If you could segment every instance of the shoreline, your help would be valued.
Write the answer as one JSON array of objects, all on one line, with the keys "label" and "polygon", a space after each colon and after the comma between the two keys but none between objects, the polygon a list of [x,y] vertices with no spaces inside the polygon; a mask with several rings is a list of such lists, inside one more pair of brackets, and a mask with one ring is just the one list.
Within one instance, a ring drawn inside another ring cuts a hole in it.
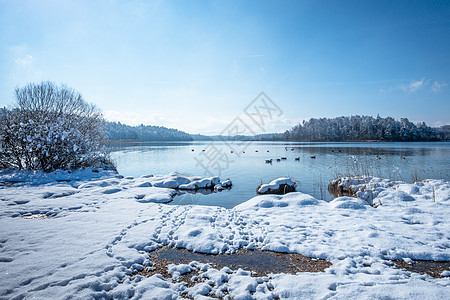
[{"label": "shoreline", "polygon": [[[0,226],[5,229],[0,232],[0,266],[9,273],[0,280],[0,295],[10,298],[23,297],[65,298],[76,295],[83,298],[103,297],[120,299],[138,295],[143,298],[179,298],[186,294],[192,297],[253,297],[257,292],[260,297],[319,298],[328,295],[346,299],[355,293],[362,297],[371,298],[382,295],[402,294],[406,297],[441,298],[447,295],[450,284],[450,273],[439,267],[434,271],[441,279],[397,268],[391,260],[398,260],[411,265],[417,260],[450,261],[450,250],[443,237],[448,233],[450,206],[450,181],[426,180],[414,184],[398,183],[377,178],[364,184],[378,188],[374,198],[379,205],[376,209],[361,198],[339,197],[329,203],[300,192],[277,195],[256,196],[231,209],[214,206],[180,206],[163,204],[171,199],[173,188],[182,184],[185,179],[177,174],[146,176],[136,178],[119,176],[100,170],[91,181],[88,176],[75,183],[65,182],[46,182],[41,185],[25,185],[0,188]],[[152,273],[146,278],[141,271],[158,267],[150,252],[165,246],[198,253],[217,254],[256,249],[281,253],[296,253],[314,259],[324,259],[331,263],[323,272],[286,274],[281,273],[258,276],[247,270],[204,263],[183,262],[160,266],[161,272]],[[352,182],[354,191],[366,192],[367,188]],[[187,273],[193,268],[199,271]]]}]

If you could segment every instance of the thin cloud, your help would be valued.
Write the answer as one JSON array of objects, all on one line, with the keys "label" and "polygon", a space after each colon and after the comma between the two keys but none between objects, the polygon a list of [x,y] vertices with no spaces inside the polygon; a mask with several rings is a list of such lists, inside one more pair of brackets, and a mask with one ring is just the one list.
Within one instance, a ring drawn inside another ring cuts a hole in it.
[{"label": "thin cloud", "polygon": [[32,64],[33,60],[33,57],[30,55],[25,55],[27,56],[17,58],[16,57],[15,62],[17,65],[21,65],[23,66]]},{"label": "thin cloud", "polygon": [[412,92],[416,91],[421,88],[424,84],[424,79],[421,79],[423,80],[412,82],[410,83],[409,88]]},{"label": "thin cloud", "polygon": [[413,93],[419,90],[424,87],[427,83],[425,80],[425,78],[423,78],[420,80],[412,81],[408,84],[403,84],[399,85],[399,89],[409,93]]},{"label": "thin cloud", "polygon": [[266,55],[262,54],[252,54],[244,56],[246,58],[252,58],[259,57],[263,57]]},{"label": "thin cloud", "polygon": [[431,88],[434,93],[436,93],[440,92],[442,88],[446,87],[448,85],[445,83],[440,83],[436,81],[435,81],[432,86]]},{"label": "thin cloud", "polygon": [[431,84],[432,80],[430,79],[423,78],[419,80],[412,80],[408,83],[399,83],[395,85],[388,87],[380,88],[379,91],[380,93],[391,92],[395,91],[400,90],[406,93],[414,93],[420,91],[418,90],[432,91],[433,93],[437,93],[447,86],[448,83],[435,81]]},{"label": "thin cloud", "polygon": [[[151,83],[153,84],[160,85],[164,85],[169,83],[170,82],[162,81],[155,81]],[[164,97],[166,96],[165,90],[161,87],[158,89],[160,90],[160,94]]]},{"label": "thin cloud", "polygon": [[[313,83],[316,85],[320,85],[318,86],[324,85],[329,86],[338,85],[336,86],[343,85],[367,85],[385,83],[392,83],[396,81],[397,80],[369,80],[365,81],[341,81],[327,82],[323,82]],[[307,65],[305,68],[305,71],[309,71],[309,67]]]}]

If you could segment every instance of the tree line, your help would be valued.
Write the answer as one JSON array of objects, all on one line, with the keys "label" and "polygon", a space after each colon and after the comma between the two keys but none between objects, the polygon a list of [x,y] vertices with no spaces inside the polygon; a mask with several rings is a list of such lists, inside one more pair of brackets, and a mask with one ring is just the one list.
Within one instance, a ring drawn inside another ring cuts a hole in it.
[{"label": "tree line", "polygon": [[105,125],[105,133],[108,140],[125,140],[148,141],[192,141],[193,137],[189,134],[185,132],[175,129],[168,128],[160,126],[143,125],[135,126],[126,125],[119,122],[106,122]]},{"label": "tree line", "polygon": [[310,141],[368,141],[372,140],[379,141],[435,141],[443,139],[443,135],[427,125],[423,122],[416,124],[403,117],[399,120],[389,117],[383,118],[379,116],[375,118],[371,116],[357,116],[345,116],[334,118],[313,118],[295,126],[291,129],[279,134],[267,134],[256,136],[262,140]]},{"label": "tree line", "polygon": [[368,141],[372,140],[377,141],[432,141],[445,140],[449,138],[449,133],[448,126],[444,126],[440,128],[432,128],[428,126],[423,122],[415,124],[406,118],[402,118],[399,120],[389,117],[383,118],[379,116],[375,118],[371,116],[357,116],[345,116],[334,118],[314,118],[297,125],[283,133],[275,133],[261,134],[254,136],[238,136],[234,137],[222,136],[208,136],[197,134],[193,135],[179,130],[158,126],[145,125],[133,126],[112,122],[107,122],[105,127],[106,135],[109,140],[166,141],[188,141],[197,140],[199,141],[230,140],[305,141]]}]

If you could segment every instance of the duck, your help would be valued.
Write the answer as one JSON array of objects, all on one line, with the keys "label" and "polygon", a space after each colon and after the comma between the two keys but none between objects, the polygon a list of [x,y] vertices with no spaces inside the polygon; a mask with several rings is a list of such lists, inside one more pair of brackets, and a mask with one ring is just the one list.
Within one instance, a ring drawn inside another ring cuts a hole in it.
[{"label": "duck", "polygon": [[266,158],[265,163],[271,164],[272,163],[272,159],[267,159]]},{"label": "duck", "polygon": [[286,160],[288,158],[284,157],[281,157],[281,160]]},{"label": "duck", "polygon": [[315,159],[316,158],[315,154],[314,156],[309,156],[312,158],[310,159]]},{"label": "duck", "polygon": [[300,159],[300,157],[296,157],[295,160],[295,161],[299,161]]}]

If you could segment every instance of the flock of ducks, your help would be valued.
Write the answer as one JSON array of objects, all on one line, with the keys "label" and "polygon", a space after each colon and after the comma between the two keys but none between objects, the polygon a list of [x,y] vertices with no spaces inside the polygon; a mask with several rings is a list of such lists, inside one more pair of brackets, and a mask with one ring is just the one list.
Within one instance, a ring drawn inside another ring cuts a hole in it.
[{"label": "flock of ducks", "polygon": [[[282,158],[277,158],[275,159],[277,162],[281,162],[283,160],[287,160],[287,157],[280,157]],[[265,161],[266,164],[272,164],[274,159],[267,159]],[[300,157],[295,157],[294,160],[296,161],[300,161]],[[315,156],[309,156],[313,159],[314,159],[317,157]]]},{"label": "flock of ducks", "polygon": [[[274,159],[278,162],[280,162],[282,160],[287,160],[287,157],[283,157],[279,158]],[[267,159],[266,158],[265,163],[271,164],[273,161],[273,159]],[[300,157],[296,157],[295,160],[298,160],[296,161],[300,160]]]},{"label": "flock of ducks", "polygon": [[[277,162],[281,162],[281,160],[287,160],[287,157],[280,157],[282,158],[277,158],[275,159]],[[267,159],[265,161],[266,164],[272,164],[274,159]],[[336,151],[340,153],[343,150],[339,149],[335,150],[334,149],[330,151],[334,153]],[[376,158],[379,160],[383,159],[382,158],[381,156],[377,155],[376,154]],[[316,159],[316,155],[311,155],[310,158],[312,159]],[[300,157],[295,157],[294,160],[296,161],[300,161]],[[401,159],[406,159],[406,157],[405,156],[401,156]],[[285,147],[285,151],[289,151],[288,147]],[[290,148],[291,151],[294,151],[294,148]],[[205,149],[202,149],[202,152],[205,152]],[[190,151],[194,152],[194,148]],[[270,151],[268,150],[265,152],[269,153]],[[257,150],[255,150],[255,152],[260,152]],[[231,153],[234,153],[232,150]],[[244,153],[245,153],[245,151],[241,152]]]}]

